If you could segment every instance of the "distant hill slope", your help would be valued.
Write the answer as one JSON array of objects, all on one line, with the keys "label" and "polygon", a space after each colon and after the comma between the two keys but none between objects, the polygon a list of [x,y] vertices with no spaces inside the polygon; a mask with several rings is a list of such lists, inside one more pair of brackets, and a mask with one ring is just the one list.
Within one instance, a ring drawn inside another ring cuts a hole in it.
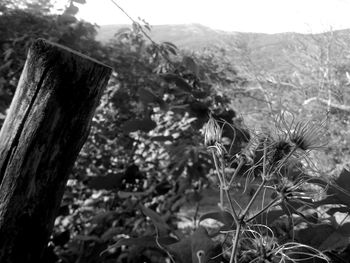
[{"label": "distant hill slope", "polygon": [[[166,41],[171,42],[175,44],[180,47],[193,48],[203,47],[207,45],[211,45],[215,44],[218,45],[223,44],[227,41],[226,37],[234,34],[229,32],[214,30],[208,27],[198,24],[181,24],[177,25],[164,25],[152,26],[151,29],[152,29],[150,34],[153,39],[158,42]],[[111,39],[120,29],[125,28],[129,28],[131,25],[106,25],[100,27],[98,31],[97,40],[105,42]]]},{"label": "distant hill slope", "polygon": [[[196,51],[215,46],[224,48],[228,51],[228,55],[234,64],[239,67],[241,62],[238,57],[242,55],[242,50],[249,50],[252,61],[260,70],[262,69],[274,74],[282,73],[289,74],[293,73],[291,64],[294,64],[303,66],[309,62],[307,56],[300,50],[306,47],[306,53],[315,51],[317,48],[317,38],[321,38],[331,33],[326,33],[315,35],[308,34],[288,33],[271,34],[255,33],[229,32],[219,30],[215,30],[199,24],[182,24],[180,25],[163,25],[153,26],[150,35],[156,42],[168,41],[173,43],[179,47],[191,50]],[[130,27],[130,25],[107,25],[99,27],[97,39],[102,42],[106,42],[114,37],[115,34],[122,28]],[[341,39],[346,37],[349,38],[350,30],[342,30],[333,32],[336,37]]]},{"label": "distant hill slope", "polygon": [[[150,35],[155,41],[159,42],[166,41],[171,42],[182,48],[196,49],[216,45],[218,46],[230,44],[230,42],[240,40],[238,39],[243,39],[251,43],[256,47],[261,47],[275,45],[282,40],[298,34],[294,33],[268,34],[258,33],[252,33],[230,32],[219,30],[215,30],[199,24],[180,24],[178,25],[162,25],[152,26]],[[130,25],[105,25],[98,28],[97,41],[106,42],[113,38],[118,31],[124,28],[130,28]]]}]

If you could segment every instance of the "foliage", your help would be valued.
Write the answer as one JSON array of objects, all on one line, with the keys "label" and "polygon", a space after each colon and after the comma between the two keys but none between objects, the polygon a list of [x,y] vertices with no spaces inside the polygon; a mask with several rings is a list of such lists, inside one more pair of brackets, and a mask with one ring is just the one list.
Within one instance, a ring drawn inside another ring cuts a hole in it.
[{"label": "foliage", "polygon": [[[40,10],[46,9],[50,2],[44,1],[45,3],[41,9],[33,9],[37,11],[19,9],[7,8],[6,2],[0,7],[4,10],[0,14],[0,30],[1,34],[0,45],[0,88],[1,92],[0,97],[0,126],[6,114],[5,112],[9,105],[17,84],[26,57],[26,53],[33,39],[44,38],[53,42],[64,45],[73,49],[94,57],[103,60],[105,54],[101,45],[94,40],[96,33],[95,26],[82,21],[78,21],[72,16],[75,19],[68,19],[68,14],[56,15],[41,14]],[[25,4],[22,1],[18,1],[17,5]]]},{"label": "foliage", "polygon": [[[322,136],[338,141],[344,138],[345,131],[337,126],[329,134],[325,133],[328,123],[296,121],[288,113],[282,114],[280,100],[288,101],[283,107],[292,110],[296,119],[304,113],[295,114],[293,102],[301,103],[301,97],[295,93],[292,100],[279,83],[268,82],[263,73],[243,74],[227,57],[229,52],[223,48],[212,48],[194,52],[180,50],[170,42],[157,43],[147,37],[151,27],[134,22],[132,28],[121,29],[113,40],[104,45],[95,41],[95,26],[76,19],[77,7],[73,1],[69,1],[62,15],[53,15],[46,11],[51,4],[40,1],[38,6],[21,10],[24,1],[7,1],[1,6],[0,23],[0,91],[0,111],[3,120],[14,92],[25,57],[25,53],[32,39],[42,37],[67,46],[100,60],[114,68],[114,72],[94,117],[90,135],[80,154],[68,183],[46,255],[46,262],[162,262],[173,259],[177,262],[264,262],[311,261],[310,255],[321,261],[347,258],[349,232],[347,219],[349,200],[349,171],[343,170],[337,178],[331,178],[320,169],[311,150],[323,146]],[[346,86],[347,65],[343,63],[336,63],[333,78]],[[240,109],[248,118],[248,123],[266,123],[260,132],[254,126],[248,131],[235,109]],[[215,188],[215,209],[210,212],[204,202],[213,196],[204,196],[208,188]],[[258,90],[248,90],[253,78],[261,84]],[[339,112],[329,116],[341,119]],[[248,108],[256,108],[253,115]],[[205,211],[198,212],[203,205]],[[243,202],[238,196],[246,197]]]},{"label": "foliage", "polygon": [[[96,190],[107,189],[115,193],[113,201],[126,204],[133,213],[139,202],[148,205],[162,214],[171,229],[177,229],[177,213],[183,204],[189,201],[198,202],[200,189],[209,184],[208,176],[212,164],[202,141],[203,136],[200,130],[208,118],[209,112],[218,117],[230,121],[234,119],[236,113],[228,108],[228,99],[217,94],[210,84],[199,78],[208,79],[208,74],[215,75],[207,65],[208,60],[203,62],[198,58],[182,54],[170,43],[155,44],[145,41],[136,27],[132,30],[121,30],[117,39],[108,45],[109,54],[115,54],[109,63],[116,69],[117,74],[113,77],[95,117],[91,135],[81,154],[74,173],[75,178],[80,179],[88,171],[87,186]],[[119,227],[113,235],[135,234],[136,229],[132,227],[134,220],[140,224],[146,220],[138,213],[129,215],[130,222],[125,224],[133,228],[127,230],[124,222],[113,221],[120,216],[117,212],[111,221]],[[237,129],[237,136],[244,137],[243,133]],[[237,144],[232,150],[236,150],[241,146]],[[217,75],[217,83],[223,77]],[[106,225],[104,231],[111,231]],[[104,209],[114,210],[113,206]],[[118,256],[123,258],[123,252]]]},{"label": "foliage", "polygon": [[[312,119],[322,119],[327,116],[328,121],[326,132],[329,143],[326,149],[326,154],[318,161],[319,169],[333,175],[338,174],[347,163],[350,155],[347,144],[347,131],[349,127],[349,94],[348,90],[349,42],[348,29],[339,31],[331,31],[319,34],[287,34],[284,38],[280,35],[272,36],[266,36],[266,42],[261,49],[250,40],[241,39],[233,48],[242,62],[239,67],[241,74],[245,75],[255,90],[247,89],[246,96],[253,96],[258,100],[264,99],[258,106],[260,113],[248,114],[247,118],[250,124],[265,120],[271,112],[275,114],[282,110],[287,110],[298,116],[302,116]],[[263,58],[268,56],[273,58],[273,62]],[[263,36],[258,38],[259,42],[263,42]]]},{"label": "foliage", "polygon": [[[315,258],[323,262],[333,261],[344,257],[344,248],[348,247],[349,231],[349,224],[346,219],[349,211],[350,172],[344,169],[338,178],[330,180],[315,172],[308,155],[309,151],[323,146],[324,124],[290,120],[286,114],[281,114],[272,133],[258,133],[240,153],[232,156],[231,163],[225,157],[225,148],[222,144],[220,126],[211,118],[206,125],[206,140],[208,149],[212,154],[220,184],[220,192],[224,192],[228,202],[224,202],[224,195],[220,194],[220,210],[202,215],[198,223],[208,219],[213,219],[221,223],[215,234],[209,235],[201,226],[188,237],[172,240],[171,229],[160,214],[142,206],[141,211],[152,220],[155,230],[154,235],[127,239],[122,238],[114,245],[108,248],[105,252],[118,248],[124,245],[144,248],[149,246],[166,252],[173,262],[187,262],[186,258],[193,257],[192,262],[217,262],[230,258],[230,262],[288,262],[293,261],[314,262]],[[238,203],[230,192],[234,190],[234,185],[241,177],[245,178],[247,185],[258,185],[247,204]],[[219,242],[214,242],[211,237],[223,235]],[[257,209],[253,208],[253,203],[260,203]],[[227,247],[226,253],[222,254],[222,247]],[[340,221],[336,213],[343,213]],[[259,198],[267,199],[261,204]],[[244,171],[245,166],[250,167]]]}]

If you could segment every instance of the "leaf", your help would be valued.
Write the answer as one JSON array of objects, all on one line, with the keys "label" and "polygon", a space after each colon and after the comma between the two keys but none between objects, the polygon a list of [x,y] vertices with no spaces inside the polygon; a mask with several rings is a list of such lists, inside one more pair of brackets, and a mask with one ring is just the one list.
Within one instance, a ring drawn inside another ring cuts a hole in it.
[{"label": "leaf", "polygon": [[348,237],[350,237],[350,222],[346,222],[348,223],[344,223],[340,228],[338,228],[339,233],[340,232],[344,235]]},{"label": "leaf", "polygon": [[[209,236],[207,231],[203,226],[199,226],[193,234],[192,233],[191,239],[192,261],[193,262],[197,262],[198,259],[199,262],[213,262],[211,263],[217,262],[221,262],[221,258],[219,257],[222,252],[221,245],[218,245],[220,244],[214,242]],[[197,255],[199,251],[203,251],[205,253],[201,253],[201,256]],[[215,257],[215,259],[211,258]]]},{"label": "leaf", "polygon": [[151,31],[151,27],[147,24],[145,24],[144,26],[150,33]]},{"label": "leaf", "polygon": [[[213,241],[209,236],[207,230],[203,226],[199,226],[195,232],[190,236],[183,239],[176,243],[166,247],[171,254],[175,256],[175,262],[179,262],[184,263],[191,262],[195,263],[196,262],[222,262],[222,258],[219,256],[222,252],[221,245]],[[203,252],[200,256],[198,254],[199,250]]]},{"label": "leaf", "polygon": [[193,96],[198,99],[201,99],[206,98],[210,95],[209,92],[205,91],[193,91]]},{"label": "leaf", "polygon": [[123,231],[123,228],[119,227],[113,227],[109,228],[105,231],[101,237],[101,240],[105,241],[104,242],[109,240],[111,239],[115,236],[119,234]]},{"label": "leaf", "polygon": [[350,212],[350,208],[349,207],[345,207],[344,206],[340,207],[333,207],[329,209],[326,212],[328,213],[326,214],[333,215],[338,212],[341,213],[346,213]]},{"label": "leaf", "polygon": [[[350,212],[350,173],[347,169],[343,169],[339,176],[335,181],[328,185],[327,193],[327,197],[324,199],[314,203],[319,206],[321,205],[332,204],[341,204],[345,205],[348,209],[347,212]],[[322,186],[326,187],[327,185],[324,181]],[[315,179],[310,182],[315,183]],[[323,182],[317,182],[320,184]]]},{"label": "leaf", "polygon": [[170,46],[175,49],[177,50],[178,49],[176,45],[170,42],[165,41],[163,42],[162,43],[168,46]]},{"label": "leaf", "polygon": [[207,118],[209,111],[209,107],[207,103],[202,102],[198,100],[197,101],[193,101],[190,105],[190,109],[192,114],[199,118]]},{"label": "leaf", "polygon": [[176,49],[172,49],[174,48],[168,46],[167,48],[168,52],[169,50],[171,54],[172,52],[173,55],[177,55]]},{"label": "leaf", "polygon": [[153,141],[160,142],[168,141],[172,141],[175,139],[171,136],[153,136],[155,137],[151,137],[152,142]]},{"label": "leaf", "polygon": [[98,236],[92,235],[94,236],[77,235],[73,238],[76,240],[85,241],[91,241],[100,242],[101,240]]},{"label": "leaf", "polygon": [[177,55],[177,50],[178,50],[176,46],[173,44],[169,42],[162,42],[161,44],[162,46],[165,50],[167,52],[169,51],[170,52],[174,55]]},{"label": "leaf", "polygon": [[286,215],[295,214],[305,218],[305,215],[299,211],[301,209],[300,208],[304,207],[311,208],[315,206],[312,199],[308,197],[307,197],[304,199],[297,198],[291,199],[287,199],[282,201],[281,205],[282,209]]},{"label": "leaf", "polygon": [[192,86],[185,81],[181,76],[174,74],[169,73],[165,74],[161,74],[160,76],[165,80],[170,83],[175,83],[178,88],[179,86],[179,88],[187,93],[190,93],[192,90]]},{"label": "leaf", "polygon": [[153,103],[158,103],[161,109],[163,110],[167,110],[168,106],[160,97],[154,94],[151,90],[141,87],[138,90],[138,94],[139,98],[142,102],[146,104]]},{"label": "leaf", "polygon": [[148,132],[156,127],[157,125],[154,121],[148,118],[144,118],[146,119],[139,119],[126,121],[122,126],[122,128],[126,134],[127,133],[138,131],[141,131]]},{"label": "leaf", "polygon": [[135,197],[141,197],[146,196],[150,194],[154,191],[156,186],[152,185],[149,189],[143,192],[130,192],[122,191],[118,191],[118,197],[124,199],[129,198],[134,196]]},{"label": "leaf", "polygon": [[224,224],[224,228],[220,230],[230,230],[235,229],[234,220],[232,216],[229,212],[225,211],[220,211],[216,212],[210,212],[205,214],[200,217],[199,222],[200,222],[206,219],[213,219],[218,221]]},{"label": "leaf", "polygon": [[335,229],[332,225],[325,223],[317,225],[308,225],[308,227],[303,229],[298,230],[295,232],[296,236],[296,238],[299,242],[313,247],[318,248],[324,243],[325,239],[325,237],[329,237],[335,230]]},{"label": "leaf", "polygon": [[11,57],[12,54],[15,54],[15,50],[11,48],[7,49],[3,54],[4,54],[3,60],[4,58],[4,61],[9,61]]},{"label": "leaf", "polygon": [[282,210],[270,210],[263,213],[255,218],[254,221],[255,222],[259,224],[263,224],[269,226],[277,219],[281,216],[285,214]]},{"label": "leaf", "polygon": [[[11,65],[13,61],[12,60],[8,60],[6,63],[2,63],[4,64],[0,66],[0,74],[3,70],[4,71],[10,68]],[[2,90],[1,92],[3,92]]]},{"label": "leaf", "polygon": [[70,15],[63,13],[65,14],[63,14],[59,16],[58,17],[58,22],[60,23],[67,24],[71,24],[76,22],[77,20],[77,18],[73,17],[75,16]]},{"label": "leaf", "polygon": [[69,230],[65,230],[65,231],[58,233],[54,233],[52,238],[52,242],[56,245],[54,246],[61,246],[61,247],[68,243],[68,242],[70,239],[70,232]]},{"label": "leaf", "polygon": [[187,237],[180,240],[180,241],[175,243],[168,246],[166,246],[167,250],[171,253],[171,255],[175,256],[175,262],[183,263],[184,262],[192,262],[192,258],[191,241],[191,237]]},{"label": "leaf", "polygon": [[66,15],[73,16],[77,14],[79,10],[79,8],[74,5],[72,1],[70,5],[65,11],[64,14]]},{"label": "leaf", "polygon": [[345,237],[340,233],[336,231],[327,236],[326,237],[323,242],[319,245],[318,249],[319,249],[322,251],[328,251],[335,250],[341,248],[345,248],[348,244],[348,238]]},{"label": "leaf", "polygon": [[191,203],[198,203],[203,199],[203,195],[201,194],[199,193],[201,192],[196,191],[189,193],[187,196],[187,200]]},{"label": "leaf", "polygon": [[125,239],[127,238],[123,238],[117,241],[117,243],[112,246],[114,247],[127,246],[136,245],[134,246],[149,247],[153,247],[157,246],[155,242],[156,238],[153,236],[142,236],[144,237],[131,238]]},{"label": "leaf", "polygon": [[327,190],[327,194],[332,195],[338,199],[341,203],[349,207],[350,207],[350,173],[347,169],[343,169],[339,177],[335,180],[335,184],[331,184],[331,185],[328,192]]},{"label": "leaf", "polygon": [[138,94],[139,98],[142,102],[146,103],[146,104],[154,102],[159,102],[160,98],[159,98],[151,91],[147,89],[140,87],[138,90]]},{"label": "leaf", "polygon": [[350,223],[346,223],[339,227],[324,223],[320,225],[309,225],[307,228],[297,231],[296,235],[298,240],[305,244],[310,245],[318,249],[323,251],[327,250],[328,251],[338,249],[344,249],[349,244],[350,232]]},{"label": "leaf", "polygon": [[144,205],[141,204],[139,205],[141,210],[145,216],[149,217],[157,230],[157,234],[160,236],[164,236],[168,234],[171,230],[170,228],[165,222],[161,216],[151,209],[144,206]]},{"label": "leaf", "polygon": [[109,175],[103,176],[99,176],[93,177],[89,180],[88,185],[89,187],[94,189],[97,190],[102,190],[102,189],[106,190],[110,190],[115,189],[120,187],[123,178],[122,174],[111,174]]},{"label": "leaf", "polygon": [[190,69],[191,73],[195,75],[195,76],[199,76],[199,68],[197,64],[192,57],[186,56],[183,57],[183,62],[188,69],[189,71]]},{"label": "leaf", "polygon": [[114,38],[115,37],[118,39],[120,39],[124,37],[125,36],[129,35],[132,31],[132,29],[128,27],[122,27],[124,28],[120,28],[117,33],[114,34]]},{"label": "leaf", "polygon": [[141,236],[143,237],[131,238],[124,238],[120,239],[114,244],[110,246],[105,250],[101,252],[101,255],[108,251],[109,250],[121,247],[122,246],[137,246],[143,248],[159,248],[158,243],[164,246],[177,242],[178,241],[174,238],[167,236],[156,239],[156,237],[152,236]]},{"label": "leaf", "polygon": [[118,214],[117,212],[113,211],[105,211],[107,212],[102,212],[96,215],[91,219],[91,223],[98,224],[100,224],[105,223],[114,219],[115,219]]}]

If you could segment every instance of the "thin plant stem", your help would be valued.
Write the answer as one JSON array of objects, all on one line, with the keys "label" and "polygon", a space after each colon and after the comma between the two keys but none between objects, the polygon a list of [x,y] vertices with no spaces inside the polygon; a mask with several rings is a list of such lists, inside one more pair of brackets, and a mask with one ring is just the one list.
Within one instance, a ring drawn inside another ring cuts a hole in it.
[{"label": "thin plant stem", "polygon": [[227,182],[225,172],[225,165],[224,160],[225,159],[221,158],[221,171],[223,182],[224,183],[223,187],[226,188],[227,184]]},{"label": "thin plant stem", "polygon": [[219,167],[217,159],[215,153],[214,149],[211,149],[211,151],[213,158],[216,171],[220,184],[220,208],[222,209],[224,208],[223,197],[223,193],[224,183]]},{"label": "thin plant stem", "polygon": [[338,225],[338,228],[343,225],[344,221],[346,220],[349,215],[349,211],[346,215]]},{"label": "thin plant stem", "polygon": [[196,206],[195,213],[193,217],[194,225],[195,227],[197,224],[197,218],[199,213],[199,209],[200,203],[198,202],[197,201]]},{"label": "thin plant stem", "polygon": [[231,254],[229,263],[237,262],[236,261],[236,256],[238,243],[241,230],[242,225],[239,223],[237,226],[236,232],[235,235],[235,240],[234,240]]},{"label": "thin plant stem", "polygon": [[266,182],[265,177],[262,182],[259,186],[258,188],[255,192],[253,196],[250,200],[248,204],[242,214],[243,219],[247,214],[252,205],[260,192],[263,188]]},{"label": "thin plant stem", "polygon": [[223,192],[225,192],[227,198],[230,206],[232,215],[237,226],[239,223],[239,221],[238,216],[233,205],[228,189],[225,184],[225,178],[222,178],[223,175],[221,174],[218,163],[217,157],[215,154],[214,149],[211,150],[215,166],[216,170],[220,183],[220,205],[222,210],[224,208],[223,197]]},{"label": "thin plant stem", "polygon": [[146,38],[159,50],[162,56],[169,64],[169,65],[173,65],[172,61],[164,54],[160,48],[158,43],[157,43],[153,40],[149,34],[147,34],[140,24],[127,13],[116,1],[112,0],[110,1],[127,16],[134,24],[139,25],[139,29]]},{"label": "thin plant stem", "polygon": [[244,218],[247,214],[250,208],[259,194],[260,192],[263,188],[264,187],[267,180],[266,179],[266,157],[267,153],[266,140],[264,142],[264,147],[263,164],[263,170],[262,179],[263,179],[261,184],[260,184],[258,188],[255,192],[253,196],[250,200],[248,204],[243,212],[242,217]]},{"label": "thin plant stem", "polygon": [[228,187],[232,187],[231,186],[238,173],[241,169],[244,163],[245,163],[244,159],[241,159],[238,165],[238,166],[235,171],[231,178],[229,183],[228,186]]},{"label": "thin plant stem", "polygon": [[275,198],[274,200],[270,201],[270,202],[267,206],[262,209],[257,213],[247,220],[246,219],[246,223],[247,223],[253,220],[258,216],[260,215],[267,210],[272,207],[280,203],[281,201],[280,202],[279,198]]},{"label": "thin plant stem", "polygon": [[226,196],[230,205],[232,215],[237,226],[238,225],[240,224],[238,215],[237,214],[235,211],[235,209],[232,202],[231,197],[227,188],[224,188],[224,190],[226,194]]},{"label": "thin plant stem", "polygon": [[[297,146],[294,146],[290,152],[288,154],[276,168],[275,166],[275,169],[269,174],[274,174],[279,168],[283,166],[286,162],[294,153],[297,149]],[[265,168],[265,164],[264,167],[262,168]]]},{"label": "thin plant stem", "polygon": [[264,148],[263,163],[263,178],[266,178],[266,159],[267,149],[266,144],[266,140],[265,138],[264,144]]}]

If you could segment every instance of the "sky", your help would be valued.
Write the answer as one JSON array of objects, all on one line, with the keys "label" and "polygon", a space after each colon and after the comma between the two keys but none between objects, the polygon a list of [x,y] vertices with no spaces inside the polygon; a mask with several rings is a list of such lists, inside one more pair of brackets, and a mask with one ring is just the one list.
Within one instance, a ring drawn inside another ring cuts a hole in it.
[{"label": "sky", "polygon": [[[307,33],[315,33],[331,30],[350,28],[350,0],[218,0],[214,1],[204,0],[115,0],[135,21],[139,17],[146,20],[150,25],[169,24],[181,24],[198,23],[212,28],[228,31],[269,33],[294,32]],[[78,17],[88,21],[99,25],[118,24],[131,24],[130,20],[113,4],[111,0],[86,0],[86,4],[78,5],[80,9]]]}]

